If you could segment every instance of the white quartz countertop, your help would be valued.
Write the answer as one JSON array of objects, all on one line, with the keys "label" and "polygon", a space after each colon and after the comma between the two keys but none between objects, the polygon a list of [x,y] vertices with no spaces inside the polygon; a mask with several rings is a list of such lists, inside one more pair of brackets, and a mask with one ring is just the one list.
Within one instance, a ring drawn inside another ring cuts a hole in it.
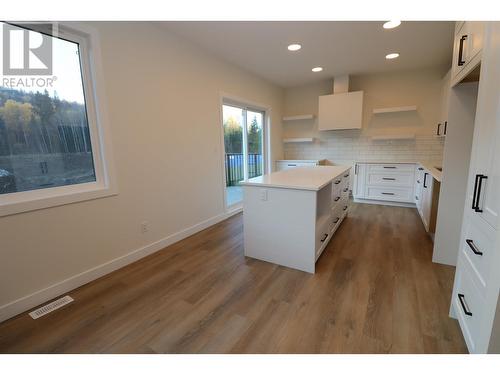
[{"label": "white quartz countertop", "polygon": [[350,166],[317,166],[313,167],[299,167],[272,173],[242,181],[240,184],[244,186],[249,186],[268,187],[318,191],[337,177],[350,169]]}]

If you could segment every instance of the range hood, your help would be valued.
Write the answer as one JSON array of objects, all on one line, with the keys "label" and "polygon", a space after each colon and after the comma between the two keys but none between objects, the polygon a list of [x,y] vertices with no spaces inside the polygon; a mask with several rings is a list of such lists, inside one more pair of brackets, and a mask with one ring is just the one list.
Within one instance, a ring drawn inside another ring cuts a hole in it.
[{"label": "range hood", "polygon": [[320,131],[350,129],[362,129],[363,91],[349,92],[349,75],[343,75],[334,77],[333,86],[333,95],[319,96],[319,100],[318,127]]}]

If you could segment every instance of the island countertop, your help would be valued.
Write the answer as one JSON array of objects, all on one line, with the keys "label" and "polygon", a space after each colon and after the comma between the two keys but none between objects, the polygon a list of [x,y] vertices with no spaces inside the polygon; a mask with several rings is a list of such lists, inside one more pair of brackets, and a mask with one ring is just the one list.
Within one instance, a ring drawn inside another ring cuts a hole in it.
[{"label": "island countertop", "polygon": [[272,173],[242,181],[240,185],[247,186],[268,187],[318,191],[329,183],[341,174],[349,170],[352,166],[317,166],[313,167],[299,167]]}]

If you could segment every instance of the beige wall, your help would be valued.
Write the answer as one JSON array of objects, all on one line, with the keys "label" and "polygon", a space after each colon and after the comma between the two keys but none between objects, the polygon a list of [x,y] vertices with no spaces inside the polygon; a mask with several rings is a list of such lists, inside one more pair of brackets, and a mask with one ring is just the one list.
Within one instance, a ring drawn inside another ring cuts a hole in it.
[{"label": "beige wall", "polygon": [[[107,106],[119,192],[118,196],[62,206],[0,218],[0,307],[42,289],[209,219],[224,213],[221,129],[219,108],[221,91],[270,106],[272,110],[271,117],[272,160],[282,158],[281,125],[283,90],[231,65],[218,60],[153,24],[141,23],[93,23],[100,33]],[[148,221],[151,229],[145,235],[140,232],[141,221]]]},{"label": "beige wall", "polygon": [[[352,76],[350,82],[350,91],[364,90],[363,117],[363,129],[343,132],[349,134],[363,136],[413,133],[417,135],[433,135],[439,118],[441,102],[442,74],[442,69],[427,69],[418,71]],[[318,115],[318,96],[332,94],[333,80],[327,80],[304,86],[285,90],[285,115],[312,114]],[[333,132],[317,132],[317,119],[313,121],[305,121],[289,122],[284,125],[284,137],[320,137]],[[416,104],[419,109],[415,112],[396,113],[373,115],[373,108],[407,106]]]}]

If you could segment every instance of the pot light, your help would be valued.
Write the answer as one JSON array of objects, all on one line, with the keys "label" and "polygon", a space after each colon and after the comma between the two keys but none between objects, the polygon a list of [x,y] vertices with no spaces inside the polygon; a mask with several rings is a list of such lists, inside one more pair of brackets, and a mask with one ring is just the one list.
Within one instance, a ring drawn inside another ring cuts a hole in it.
[{"label": "pot light", "polygon": [[312,67],[312,72],[320,72],[324,69],[321,67],[314,67],[313,69]]},{"label": "pot light", "polygon": [[391,53],[385,56],[387,57],[384,58],[389,59],[394,59],[398,57],[399,57],[399,53]]},{"label": "pot light", "polygon": [[287,47],[289,51],[297,51],[301,49],[301,45],[299,44],[289,44],[291,45],[287,45],[289,46]]},{"label": "pot light", "polygon": [[401,23],[401,21],[393,20],[394,21],[389,21],[384,23],[383,26],[384,29],[390,29],[398,27]]}]

